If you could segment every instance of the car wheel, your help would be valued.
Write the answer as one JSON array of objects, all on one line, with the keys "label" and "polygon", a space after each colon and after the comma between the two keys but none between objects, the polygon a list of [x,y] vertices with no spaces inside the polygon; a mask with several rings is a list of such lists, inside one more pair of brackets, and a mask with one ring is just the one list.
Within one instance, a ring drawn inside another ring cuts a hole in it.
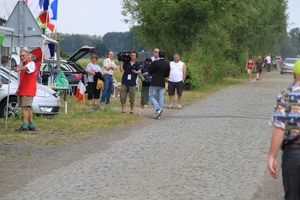
[{"label": "car wheel", "polygon": [[18,101],[17,97],[10,97],[9,100],[8,107],[8,111],[7,108],[7,99],[4,101],[2,103],[0,107],[0,117],[4,117],[5,118],[6,116],[11,117],[15,117],[19,115],[20,115],[21,111],[19,107],[18,106]]}]

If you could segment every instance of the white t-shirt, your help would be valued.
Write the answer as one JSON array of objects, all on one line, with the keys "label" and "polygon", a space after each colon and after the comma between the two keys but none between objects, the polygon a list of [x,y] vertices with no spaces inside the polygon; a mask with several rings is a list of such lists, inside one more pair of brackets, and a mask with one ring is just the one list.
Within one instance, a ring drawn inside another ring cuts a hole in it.
[{"label": "white t-shirt", "polygon": [[[91,63],[90,62],[87,66],[86,70],[90,70],[94,72],[101,72],[101,69],[99,65]],[[94,75],[88,74],[88,82],[94,82]]]},{"label": "white t-shirt", "polygon": [[181,61],[180,61],[177,63],[173,61],[171,62],[170,63],[170,72],[169,81],[172,82],[178,82],[182,81],[183,77],[183,69],[184,63]]},{"label": "white t-shirt", "polygon": [[269,56],[266,57],[267,63],[268,64],[272,63],[271,62],[271,57]]}]

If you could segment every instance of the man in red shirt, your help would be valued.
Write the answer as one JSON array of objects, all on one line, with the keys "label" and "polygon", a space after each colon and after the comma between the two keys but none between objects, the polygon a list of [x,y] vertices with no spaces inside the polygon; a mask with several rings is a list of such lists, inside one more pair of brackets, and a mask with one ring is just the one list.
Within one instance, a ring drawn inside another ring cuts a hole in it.
[{"label": "man in red shirt", "polygon": [[16,94],[19,98],[19,106],[22,107],[23,121],[23,122],[22,126],[18,129],[15,130],[18,131],[36,131],[33,121],[33,115],[31,109],[32,104],[34,96],[36,95],[37,83],[37,73],[38,71],[34,62],[31,60],[29,52],[23,49],[20,53],[20,58],[22,62],[22,67],[17,67],[15,68],[15,72],[20,72],[20,83],[18,88],[16,92]]}]

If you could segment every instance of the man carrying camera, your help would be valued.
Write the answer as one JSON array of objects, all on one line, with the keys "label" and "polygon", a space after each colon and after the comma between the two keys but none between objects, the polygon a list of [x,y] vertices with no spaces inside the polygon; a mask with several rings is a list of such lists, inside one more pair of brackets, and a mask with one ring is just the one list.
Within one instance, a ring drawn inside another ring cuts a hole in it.
[{"label": "man carrying camera", "polygon": [[130,53],[130,59],[128,62],[126,58],[121,61],[120,64],[120,71],[123,73],[122,78],[122,82],[120,94],[120,100],[122,109],[122,113],[126,113],[125,107],[127,95],[129,93],[130,110],[130,114],[133,114],[134,112],[135,91],[135,90],[137,75],[141,73],[141,69],[140,65],[136,60],[137,56],[138,58],[138,54],[135,50]]}]

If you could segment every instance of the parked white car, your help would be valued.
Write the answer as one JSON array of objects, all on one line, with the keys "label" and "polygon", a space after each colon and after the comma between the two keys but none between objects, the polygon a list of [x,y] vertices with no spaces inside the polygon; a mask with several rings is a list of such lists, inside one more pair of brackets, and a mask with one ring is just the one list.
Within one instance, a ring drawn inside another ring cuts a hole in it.
[{"label": "parked white car", "polygon": [[[2,86],[0,89],[0,117],[6,117],[7,114],[9,117],[18,115],[21,111],[18,105],[18,101],[17,97],[15,93],[18,87],[18,74],[12,71],[9,80],[9,71],[1,67],[1,78]],[[33,113],[39,115],[54,115],[59,114],[60,107],[61,105],[61,101],[59,96],[57,92],[46,86],[37,83],[37,90],[36,95],[33,100],[32,109]],[[9,96],[8,113],[6,113],[7,104],[8,96]],[[8,87],[9,89],[9,94],[8,93]],[[8,84],[9,82],[10,80],[10,84]]]}]

